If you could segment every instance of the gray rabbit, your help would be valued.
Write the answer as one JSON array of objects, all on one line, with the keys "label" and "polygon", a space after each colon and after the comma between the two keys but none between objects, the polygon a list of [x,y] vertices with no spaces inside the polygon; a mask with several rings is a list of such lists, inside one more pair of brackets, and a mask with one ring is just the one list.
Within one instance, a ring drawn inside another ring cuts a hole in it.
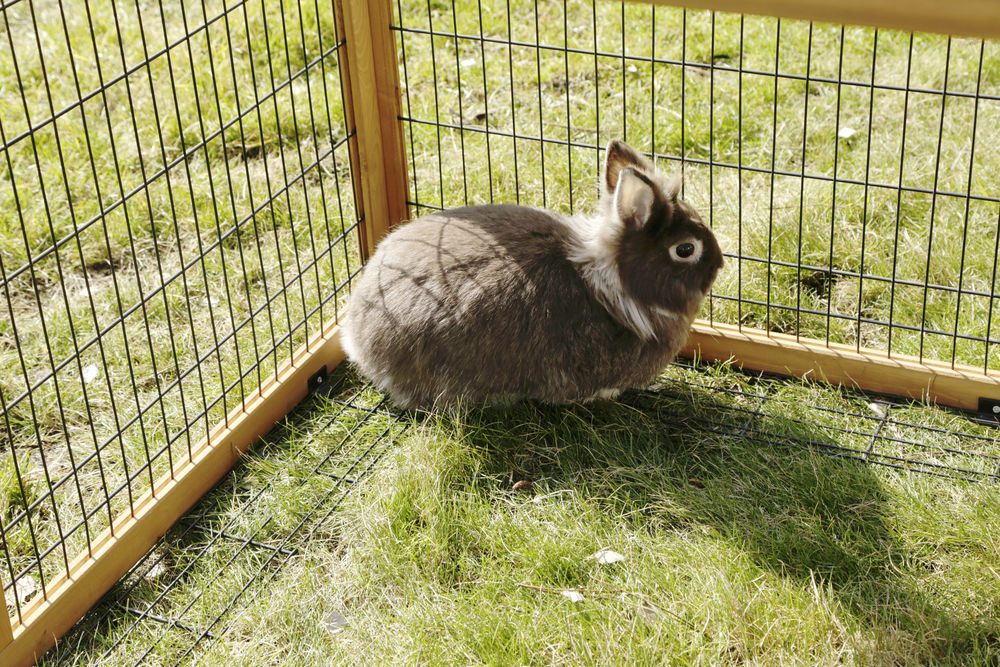
[{"label": "gray rabbit", "polygon": [[361,372],[404,408],[450,407],[459,401],[535,399],[554,403],[614,397],[624,389],[647,385],[684,345],[690,326],[724,259],[713,233],[687,203],[678,199],[679,179],[665,181],[646,158],[620,140],[609,142],[601,183],[602,193],[598,215],[568,217],[543,209],[510,205],[471,206],[431,214],[399,226],[380,243],[353,289],[342,326],[342,347]]}]

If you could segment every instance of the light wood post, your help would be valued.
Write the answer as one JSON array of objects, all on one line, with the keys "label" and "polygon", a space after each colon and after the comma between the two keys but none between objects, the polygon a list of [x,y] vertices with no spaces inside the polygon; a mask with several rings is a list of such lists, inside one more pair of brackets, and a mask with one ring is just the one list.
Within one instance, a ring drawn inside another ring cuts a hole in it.
[{"label": "light wood post", "polygon": [[907,0],[774,0],[638,0],[649,4],[666,5],[698,9],[759,15],[910,31],[928,32],[958,36],[989,38],[1000,37],[1000,3],[995,0]]},{"label": "light wood post", "polygon": [[348,130],[356,132],[351,147],[356,199],[363,215],[361,229],[361,253],[366,261],[377,244],[393,226],[409,218],[408,197],[408,181],[401,115],[401,100],[395,37],[391,29],[392,9],[390,0],[344,0],[337,4],[338,29],[345,42],[345,51],[342,57]]},{"label": "light wood post", "polygon": [[[0,620],[0,651],[1,651],[13,642],[12,625],[11,619],[4,614],[6,620]],[[4,600],[4,595],[2,593],[2,580],[0,580],[0,601]],[[16,595],[16,590],[13,590],[11,594]],[[15,613],[16,615],[16,604],[15,606]]]}]

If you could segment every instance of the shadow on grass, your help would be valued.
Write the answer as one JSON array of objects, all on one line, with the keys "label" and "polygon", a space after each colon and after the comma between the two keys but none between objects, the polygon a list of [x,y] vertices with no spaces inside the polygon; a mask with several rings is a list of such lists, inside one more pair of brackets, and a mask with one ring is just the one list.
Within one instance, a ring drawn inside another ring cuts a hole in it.
[{"label": "shadow on grass", "polygon": [[834,455],[823,446],[836,446],[836,436],[820,425],[810,426],[808,414],[793,419],[756,413],[725,394],[686,385],[680,391],[666,390],[626,394],[620,402],[564,407],[522,405],[507,409],[480,409],[440,421],[462,429],[471,444],[484,454],[482,473],[498,480],[541,482],[548,492],[571,489],[609,514],[634,523],[637,529],[686,532],[694,527],[709,527],[741,549],[757,564],[808,588],[816,583],[829,588],[862,625],[885,635],[902,632],[921,637],[931,660],[961,660],[963,656],[995,654],[1000,648],[1000,638],[993,623],[950,614],[943,604],[913,583],[937,566],[909,550],[894,534],[892,507],[887,490],[870,464]]}]

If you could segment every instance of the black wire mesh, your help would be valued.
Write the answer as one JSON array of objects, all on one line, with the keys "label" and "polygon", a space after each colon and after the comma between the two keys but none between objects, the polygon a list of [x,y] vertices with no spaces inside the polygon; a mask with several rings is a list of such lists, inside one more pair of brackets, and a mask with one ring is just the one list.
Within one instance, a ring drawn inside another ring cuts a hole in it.
[{"label": "black wire mesh", "polygon": [[[340,66],[345,37],[336,33],[333,4],[302,0],[164,4],[12,1],[0,5],[6,49],[0,51],[0,116],[0,271],[6,317],[0,318],[0,356],[11,369],[0,377],[0,482],[5,596],[14,615],[146,489],[338,311],[360,266]],[[988,368],[997,367],[994,310],[1000,211],[995,150],[1000,100],[996,43],[605,2],[394,2],[413,212],[472,203],[507,200],[577,212],[591,208],[606,140],[620,136],[685,176],[684,194],[713,224],[729,260],[702,315],[718,321]],[[347,375],[312,440],[327,448],[303,472],[312,492],[304,513],[287,516],[262,493],[281,478],[246,466],[230,476],[160,541],[65,643],[64,651],[101,637],[100,654],[174,662],[202,654],[230,630],[239,611],[322,533],[330,514],[411,424]],[[698,368],[675,366],[671,383],[628,398],[636,407],[702,432],[797,447],[950,478],[995,482],[1000,478],[995,429],[950,411],[933,421],[884,396],[806,405],[775,377],[727,385]],[[696,386],[716,397],[707,416],[685,420],[684,393]],[[280,429],[254,454],[285,458]],[[217,512],[220,498],[234,500],[239,513]]]},{"label": "black wire mesh", "polygon": [[[229,630],[241,607],[267,594],[268,585],[293,558],[301,556],[311,540],[324,536],[332,514],[348,494],[363,480],[411,424],[409,418],[387,408],[384,399],[342,368],[327,390],[308,399],[254,453],[262,459],[309,461],[293,474],[293,484],[306,486],[293,517],[275,511],[273,489],[288,484],[288,467],[282,463],[274,468],[252,470],[242,463],[169,532],[105,598],[64,642],[70,658],[76,645],[83,644],[102,660],[116,656],[140,664],[155,653],[156,659],[180,663],[207,650]],[[308,429],[289,452],[288,442],[293,431],[301,436],[303,429]],[[100,636],[98,650],[86,644]],[[323,419],[314,420],[317,410]]]},{"label": "black wire mesh", "polygon": [[301,343],[333,319],[359,266],[339,62],[343,39],[337,34],[332,4],[305,0],[282,2],[121,3],[66,1],[39,3],[14,0],[0,6],[0,89],[6,91],[0,101],[0,278],[4,316],[0,318],[0,353],[7,371],[0,376],[0,502],[2,506],[3,578],[8,610],[19,616],[24,602],[46,592],[50,579],[154,483],[234,408],[241,405]]},{"label": "black wire mesh", "polygon": [[995,42],[649,6],[599,2],[407,3],[397,0],[399,44],[403,56],[404,112],[414,184],[412,204],[420,211],[499,199],[577,211],[592,207],[602,148],[611,137],[623,138],[656,158],[664,170],[684,173],[684,196],[711,221],[729,261],[703,314],[714,321],[989,369],[996,369],[996,264],[1000,210],[992,151],[1000,105],[1000,84],[991,65],[999,51]]}]

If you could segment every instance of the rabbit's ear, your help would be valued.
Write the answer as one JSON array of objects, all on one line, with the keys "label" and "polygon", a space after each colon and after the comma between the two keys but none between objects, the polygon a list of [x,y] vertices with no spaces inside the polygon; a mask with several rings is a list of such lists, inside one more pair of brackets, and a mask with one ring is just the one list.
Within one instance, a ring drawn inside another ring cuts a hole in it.
[{"label": "rabbit's ear", "polygon": [[651,217],[656,195],[651,184],[631,168],[624,168],[619,173],[617,180],[617,186],[614,192],[614,199],[615,209],[619,217],[625,225],[637,229],[643,229]]},{"label": "rabbit's ear", "polygon": [[606,157],[602,182],[607,194],[611,195],[616,192],[620,174],[623,169],[629,168],[650,173],[654,173],[654,167],[650,161],[631,147],[618,139],[614,139],[609,142],[606,151]]},{"label": "rabbit's ear", "polygon": [[668,180],[665,187],[665,196],[670,200],[676,201],[678,198],[682,183],[682,178],[679,173]]}]

